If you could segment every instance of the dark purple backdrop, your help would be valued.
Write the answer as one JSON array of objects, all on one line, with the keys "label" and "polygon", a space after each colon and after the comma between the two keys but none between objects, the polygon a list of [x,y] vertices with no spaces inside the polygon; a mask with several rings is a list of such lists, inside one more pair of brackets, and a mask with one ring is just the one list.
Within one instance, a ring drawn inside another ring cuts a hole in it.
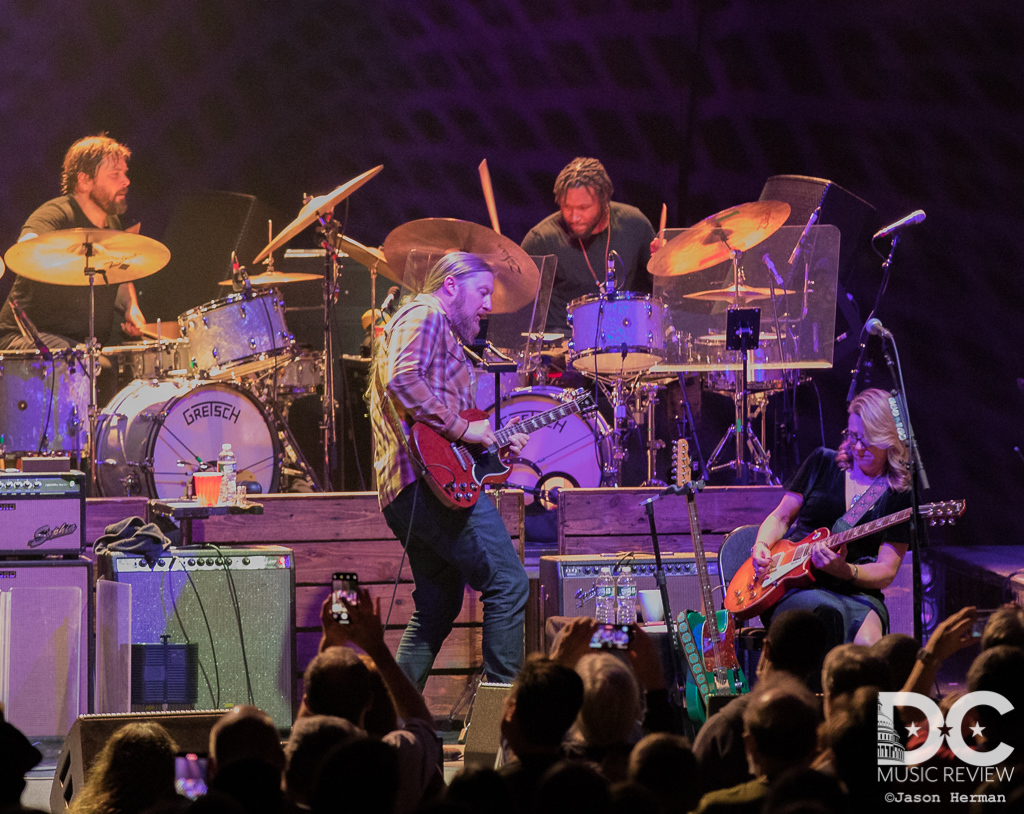
[{"label": "dark purple backdrop", "polygon": [[[726,206],[756,199],[767,176],[786,172],[830,178],[877,206],[883,222],[923,207],[928,221],[906,236],[880,316],[899,339],[913,417],[934,489],[924,499],[968,496],[972,508],[958,538],[971,543],[1017,542],[1017,503],[1024,495],[1024,464],[1012,448],[1023,441],[1021,392],[1022,211],[1024,26],[1018,4],[1003,1],[818,4],[745,0],[693,3],[676,0],[295,0],[289,3],[239,0],[8,0],[0,26],[0,244],[10,245],[29,211],[58,192],[59,160],[74,138],[104,129],[133,148],[131,212],[149,235],[161,238],[177,196],[204,187],[251,193],[284,212],[297,213],[303,192],[324,192],[379,162],[386,170],[352,199],[349,232],[375,246],[397,225],[417,217],[448,216],[487,222],[475,165],[488,158],[504,232],[517,240],[550,210],[554,174],[576,154],[599,156],[612,174],[618,199],[638,205],[655,221],[662,201],[668,202],[670,225],[687,225]],[[847,371],[818,374],[830,443],[842,423]],[[865,317],[881,276],[876,266],[848,281]]]}]

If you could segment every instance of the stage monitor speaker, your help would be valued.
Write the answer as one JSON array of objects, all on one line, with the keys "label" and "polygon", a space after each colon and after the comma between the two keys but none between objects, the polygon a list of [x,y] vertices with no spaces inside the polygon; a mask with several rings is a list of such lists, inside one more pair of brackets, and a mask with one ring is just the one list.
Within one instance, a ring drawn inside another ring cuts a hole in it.
[{"label": "stage monitor speaker", "polygon": [[291,728],[295,709],[295,594],[292,550],[277,546],[169,549],[153,568],[141,557],[120,553],[102,554],[97,561],[100,577],[132,585],[131,618],[132,643],[160,643],[164,635],[173,644],[196,643],[199,651],[199,708],[224,709],[239,704],[254,704],[267,712],[280,730]]},{"label": "stage monitor speaker", "polygon": [[[267,220],[272,220],[278,232],[286,222],[253,196],[232,192],[207,190],[186,195],[178,199],[162,241],[171,252],[171,259],[163,270],[136,283],[142,310],[148,320],[175,321],[179,315],[190,309],[234,293],[231,288],[216,285],[229,276],[232,250],[236,253],[241,264],[248,264],[268,242]],[[253,276],[266,268],[261,266],[250,270]]]},{"label": "stage monitor speaker", "polygon": [[908,551],[894,580],[883,592],[885,603],[890,615],[890,633],[902,633],[913,636],[914,632],[913,568],[913,552]]},{"label": "stage monitor speaker", "polygon": [[[595,616],[594,585],[602,567],[611,566],[614,574],[618,572],[618,565],[630,565],[636,578],[638,590],[657,589],[654,555],[636,554],[624,559],[621,553],[613,556],[589,555],[571,555],[543,556],[540,560],[540,580],[545,618],[553,616]],[[690,553],[667,553],[662,555],[672,613],[676,615],[683,610],[698,610],[702,608],[701,590],[694,555]],[[720,605],[723,587],[716,554],[708,553],[706,557],[709,574],[716,601]]]},{"label": "stage monitor speaker", "polygon": [[473,767],[490,769],[495,767],[496,758],[501,748],[500,724],[506,699],[513,685],[505,683],[480,683],[477,688],[470,716],[467,721],[464,754],[464,764],[467,769]]},{"label": "stage monitor speaker", "polygon": [[168,731],[181,753],[192,753],[202,756],[208,755],[210,729],[225,714],[222,710],[153,712],[95,715],[84,715],[75,720],[66,737],[56,763],[49,799],[51,813],[64,812],[84,785],[87,774],[105,744],[118,729],[129,723],[157,723]]},{"label": "stage monitor speaker", "polygon": [[92,563],[83,558],[72,559],[0,561],[0,699],[4,707],[6,719],[31,738],[60,739],[66,735],[76,718],[92,710],[92,632],[93,626]]}]

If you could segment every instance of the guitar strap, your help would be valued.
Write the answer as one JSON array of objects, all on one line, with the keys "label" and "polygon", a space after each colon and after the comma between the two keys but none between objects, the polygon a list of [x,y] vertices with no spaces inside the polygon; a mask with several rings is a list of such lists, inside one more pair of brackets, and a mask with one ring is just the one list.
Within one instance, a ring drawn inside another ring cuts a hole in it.
[{"label": "guitar strap", "polygon": [[850,508],[832,527],[832,533],[844,531],[855,526],[864,515],[872,508],[888,487],[887,476],[882,474],[876,478],[865,492],[852,504]]},{"label": "guitar strap", "polygon": [[678,616],[676,622],[676,629],[683,646],[689,668],[706,708],[711,692],[706,676],[704,665],[698,650],[696,642],[687,620],[687,612],[683,611]]}]

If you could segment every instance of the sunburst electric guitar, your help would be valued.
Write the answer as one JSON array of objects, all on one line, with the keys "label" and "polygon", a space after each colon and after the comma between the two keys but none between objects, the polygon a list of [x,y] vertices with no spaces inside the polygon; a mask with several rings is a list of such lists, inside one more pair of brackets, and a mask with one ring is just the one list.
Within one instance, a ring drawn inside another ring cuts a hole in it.
[{"label": "sunburst electric guitar", "polygon": [[[475,505],[485,484],[505,482],[511,470],[500,458],[500,450],[507,446],[515,433],[531,433],[577,414],[582,415],[596,409],[591,394],[582,390],[566,391],[561,406],[507,425],[495,431],[497,443],[486,447],[480,444],[448,441],[427,425],[418,422],[413,425],[411,435],[412,446],[425,471],[425,480],[433,492],[444,505],[454,509],[468,509]],[[477,409],[462,411],[461,416],[470,421],[488,419],[488,413]]]},{"label": "sunburst electric guitar", "polygon": [[[731,580],[724,602],[726,609],[741,620],[759,615],[779,601],[788,589],[810,584],[815,581],[810,555],[813,544],[821,542],[833,550],[848,542],[909,520],[913,509],[906,509],[832,535],[827,528],[821,528],[796,543],[783,539],[774,543],[771,549],[771,561],[765,572],[758,576],[751,557],[742,565]],[[967,504],[963,499],[926,504],[919,507],[920,516],[927,519],[933,524],[951,524],[964,513]]]},{"label": "sunburst electric guitar", "polygon": [[683,643],[691,673],[686,684],[686,707],[689,717],[697,724],[703,723],[716,706],[725,703],[727,699],[748,692],[749,688],[736,656],[733,621],[729,613],[715,607],[696,507],[695,492],[704,487],[702,482],[694,483],[691,479],[692,470],[687,441],[681,440],[676,443],[673,458],[676,475],[676,485],[685,487],[688,515],[702,599],[703,612],[689,611],[680,614],[677,620],[678,632]]}]

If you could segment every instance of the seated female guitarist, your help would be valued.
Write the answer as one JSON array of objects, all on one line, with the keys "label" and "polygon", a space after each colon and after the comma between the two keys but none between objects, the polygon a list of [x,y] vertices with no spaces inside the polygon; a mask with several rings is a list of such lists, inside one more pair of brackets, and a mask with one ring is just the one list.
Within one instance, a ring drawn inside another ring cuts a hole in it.
[{"label": "seated female guitarist", "polygon": [[[847,430],[837,451],[820,448],[809,456],[785,487],[786,493],[778,506],[759,527],[751,554],[755,568],[761,571],[769,566],[772,545],[784,537],[797,542],[823,526],[838,532],[903,510],[910,506],[910,475],[907,463],[907,444],[899,439],[887,392],[868,388],[850,402]],[[810,552],[816,583],[787,591],[766,616],[785,610],[810,609],[824,620],[835,645],[843,641],[871,645],[889,630],[889,617],[881,591],[894,580],[910,543],[907,524],[897,524],[853,541],[833,551],[818,541]],[[868,510],[850,524],[838,523],[859,500],[873,501]]]}]

